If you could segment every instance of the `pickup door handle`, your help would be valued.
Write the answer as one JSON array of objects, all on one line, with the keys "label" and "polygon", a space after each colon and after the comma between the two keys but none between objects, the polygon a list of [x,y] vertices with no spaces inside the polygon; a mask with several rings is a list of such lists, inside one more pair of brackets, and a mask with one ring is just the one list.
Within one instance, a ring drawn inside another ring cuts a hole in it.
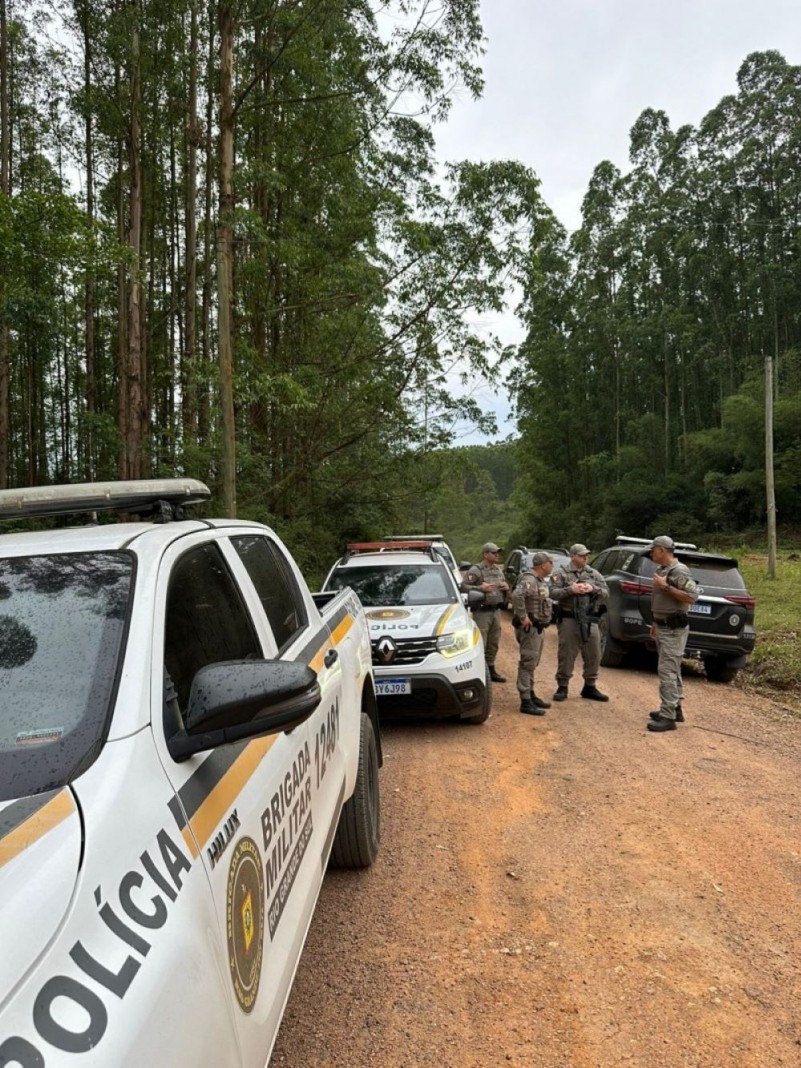
[{"label": "pickup door handle", "polygon": [[333,649],[329,649],[324,658],[324,664],[326,668],[330,667],[337,661],[338,657],[338,650],[331,648]]}]

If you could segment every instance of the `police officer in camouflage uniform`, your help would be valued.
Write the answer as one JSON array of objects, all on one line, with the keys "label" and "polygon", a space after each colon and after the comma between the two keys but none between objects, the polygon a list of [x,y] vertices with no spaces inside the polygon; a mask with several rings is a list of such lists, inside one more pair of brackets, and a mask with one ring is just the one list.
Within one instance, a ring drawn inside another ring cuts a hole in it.
[{"label": "police officer in camouflage uniform", "polygon": [[513,624],[520,651],[517,679],[517,686],[521,700],[520,713],[532,715],[544,715],[551,703],[538,698],[534,691],[534,674],[540,660],[543,643],[543,632],[551,620],[552,608],[547,579],[553,568],[552,558],[545,552],[533,553],[530,567],[521,574],[512,596]]},{"label": "police officer in camouflage uniform", "polygon": [[492,682],[503,683],[507,679],[496,671],[495,662],[499,647],[501,630],[500,609],[505,602],[509,587],[498,561],[501,548],[493,542],[486,542],[482,548],[483,563],[471,566],[465,575],[464,584],[467,588],[478,589],[485,593],[485,602],[473,609],[475,621],[482,636],[484,644],[485,659]]},{"label": "police officer in camouflage uniform", "polygon": [[654,539],[649,553],[657,567],[653,577],[651,606],[653,619],[650,635],[657,643],[660,709],[651,713],[647,727],[650,732],[675,731],[677,722],[683,722],[681,665],[689,631],[688,606],[698,600],[699,590],[687,567],[674,557],[675,544],[669,536],[660,536]]},{"label": "police officer in camouflage uniform", "polygon": [[550,596],[559,605],[557,687],[553,700],[562,702],[568,698],[568,685],[578,653],[582,655],[584,683],[580,697],[605,703],[610,699],[596,687],[600,664],[601,650],[597,622],[597,606],[608,599],[608,587],[605,579],[598,571],[587,565],[589,550],[584,544],[576,543],[569,548],[570,563],[560,568],[551,581]]}]

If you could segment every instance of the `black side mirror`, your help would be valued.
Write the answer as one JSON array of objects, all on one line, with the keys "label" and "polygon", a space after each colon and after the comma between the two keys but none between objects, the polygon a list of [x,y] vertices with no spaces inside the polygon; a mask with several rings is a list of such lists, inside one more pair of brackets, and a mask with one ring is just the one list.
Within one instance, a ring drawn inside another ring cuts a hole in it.
[{"label": "black side mirror", "polygon": [[305,721],[320,704],[321,693],[315,672],[307,664],[269,660],[245,660],[217,663],[204,667],[194,676],[184,720],[186,726],[168,739],[168,748],[174,760],[181,761],[195,753],[248,738],[291,730]]}]

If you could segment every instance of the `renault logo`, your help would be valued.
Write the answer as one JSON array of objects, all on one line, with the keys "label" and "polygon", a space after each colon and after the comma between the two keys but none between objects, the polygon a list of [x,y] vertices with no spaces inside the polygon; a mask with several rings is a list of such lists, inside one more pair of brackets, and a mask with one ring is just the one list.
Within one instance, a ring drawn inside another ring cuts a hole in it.
[{"label": "renault logo", "polygon": [[377,643],[376,648],[377,657],[378,661],[384,664],[390,664],[394,659],[397,652],[397,647],[393,639],[387,636],[383,636]]}]

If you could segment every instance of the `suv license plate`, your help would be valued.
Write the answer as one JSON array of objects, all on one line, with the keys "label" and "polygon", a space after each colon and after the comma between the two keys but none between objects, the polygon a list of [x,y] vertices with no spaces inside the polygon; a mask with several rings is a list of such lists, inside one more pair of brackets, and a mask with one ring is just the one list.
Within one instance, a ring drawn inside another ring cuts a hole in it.
[{"label": "suv license plate", "polygon": [[695,604],[690,606],[688,610],[689,614],[698,614],[711,615],[712,611],[712,606],[708,604]]},{"label": "suv license plate", "polygon": [[411,693],[411,681],[407,678],[385,678],[383,679],[376,679],[376,690],[377,696],[381,696],[402,695]]}]

